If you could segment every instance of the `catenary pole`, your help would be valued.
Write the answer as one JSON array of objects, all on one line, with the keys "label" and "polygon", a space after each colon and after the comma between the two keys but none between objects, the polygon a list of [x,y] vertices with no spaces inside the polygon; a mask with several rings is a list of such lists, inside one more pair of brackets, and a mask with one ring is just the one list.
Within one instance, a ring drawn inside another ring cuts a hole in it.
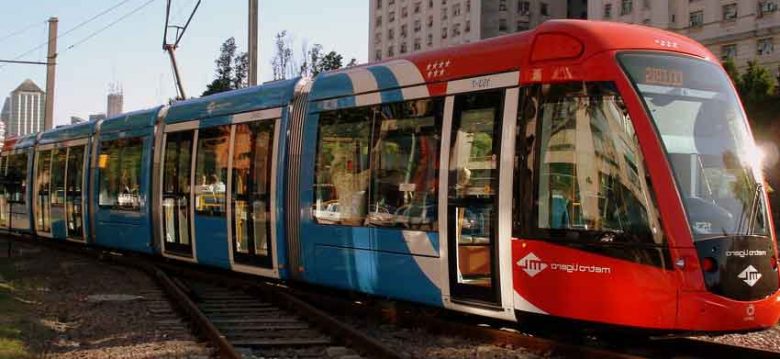
[{"label": "catenary pole", "polygon": [[248,43],[249,41],[248,50],[249,62],[248,77],[249,85],[253,86],[257,85],[258,71],[257,73],[258,57],[258,0],[249,0],[249,4],[248,35]]},{"label": "catenary pole", "polygon": [[55,75],[57,51],[57,41],[58,17],[51,17],[48,21],[49,25],[47,63],[46,88],[45,114],[44,121],[44,130],[50,130],[53,126],[53,116],[55,93]]}]

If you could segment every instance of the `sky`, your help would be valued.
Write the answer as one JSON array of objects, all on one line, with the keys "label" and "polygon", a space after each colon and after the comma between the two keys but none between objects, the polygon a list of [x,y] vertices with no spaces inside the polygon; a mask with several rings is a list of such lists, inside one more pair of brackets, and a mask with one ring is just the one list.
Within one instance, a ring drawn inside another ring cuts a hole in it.
[{"label": "sky", "polygon": [[[91,114],[105,113],[108,88],[112,83],[120,84],[124,94],[124,112],[157,106],[176,96],[169,56],[161,49],[165,15],[166,0],[0,0],[0,59],[12,59],[46,42],[49,17],[57,17],[59,21],[58,53],[56,75],[54,125],[69,124],[71,115],[86,118]],[[286,29],[293,40],[293,49],[299,57],[303,44],[321,43],[327,51],[334,50],[344,55],[345,63],[355,57],[360,64],[367,60],[368,34],[368,0],[260,0],[259,30],[260,66],[259,81],[267,81],[272,79],[271,61],[275,34]],[[215,60],[219,54],[220,45],[232,35],[240,51],[247,51],[248,0],[203,0],[176,52],[185,90],[188,97],[198,97],[214,78]],[[0,107],[5,97],[28,77],[45,90],[46,66],[9,64],[0,66]],[[197,0],[172,0],[171,24],[183,25]],[[46,49],[45,45],[18,60],[45,61]],[[82,25],[86,21],[114,7],[114,9]]]}]

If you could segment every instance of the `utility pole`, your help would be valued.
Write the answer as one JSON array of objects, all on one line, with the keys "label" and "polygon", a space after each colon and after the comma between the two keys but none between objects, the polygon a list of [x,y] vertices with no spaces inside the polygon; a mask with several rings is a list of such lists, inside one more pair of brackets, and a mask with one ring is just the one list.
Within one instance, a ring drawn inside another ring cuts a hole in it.
[{"label": "utility pole", "polygon": [[53,116],[55,92],[55,75],[57,51],[57,41],[58,17],[51,17],[48,21],[49,25],[47,62],[46,89],[45,113],[44,122],[44,130],[50,130],[53,126]]},{"label": "utility pole", "polygon": [[248,48],[249,66],[248,72],[249,82],[249,86],[256,86],[258,74],[257,70],[258,58],[258,0],[249,0],[248,42],[249,42]]}]

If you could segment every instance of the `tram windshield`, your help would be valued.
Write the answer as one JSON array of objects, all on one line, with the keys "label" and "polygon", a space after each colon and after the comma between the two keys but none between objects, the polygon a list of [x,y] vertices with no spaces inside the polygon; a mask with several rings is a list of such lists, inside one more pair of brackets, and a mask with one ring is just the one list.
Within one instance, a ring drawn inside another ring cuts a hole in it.
[{"label": "tram windshield", "polygon": [[748,130],[744,113],[724,71],[715,64],[687,57],[655,54],[626,53],[619,56],[619,60],[640,94],[662,140],[678,186],[695,241],[714,237],[752,235],[768,235],[767,215],[762,186],[760,156]]}]

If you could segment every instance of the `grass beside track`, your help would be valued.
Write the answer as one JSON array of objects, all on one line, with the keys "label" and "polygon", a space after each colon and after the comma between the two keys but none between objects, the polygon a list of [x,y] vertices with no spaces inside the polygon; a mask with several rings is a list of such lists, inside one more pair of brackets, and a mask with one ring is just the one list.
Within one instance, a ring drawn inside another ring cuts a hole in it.
[{"label": "grass beside track", "polygon": [[[11,358],[29,358],[38,356],[41,352],[40,345],[46,342],[53,335],[52,331],[42,326],[35,311],[35,301],[27,299],[31,290],[37,290],[38,286],[34,283],[27,283],[18,276],[17,263],[23,259],[19,257],[7,257],[4,252],[0,259],[0,359]],[[5,243],[0,242],[0,247],[5,248]]]}]

